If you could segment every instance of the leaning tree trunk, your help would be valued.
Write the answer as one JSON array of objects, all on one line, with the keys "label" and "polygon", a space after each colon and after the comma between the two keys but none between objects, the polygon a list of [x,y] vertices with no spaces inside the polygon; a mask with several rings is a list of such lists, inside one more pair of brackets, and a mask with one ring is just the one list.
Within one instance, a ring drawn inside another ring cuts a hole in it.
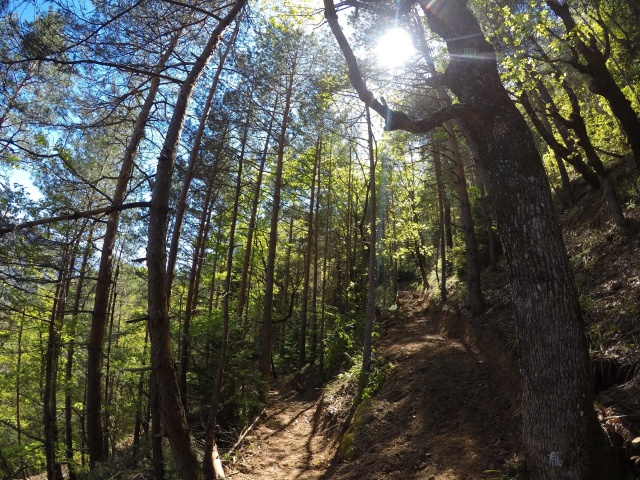
[{"label": "leaning tree trunk", "polygon": [[[103,240],[97,280],[88,350],[87,385],[87,420],[88,446],[91,469],[104,460],[104,450],[102,424],[102,401],[101,388],[104,340],[108,311],[109,296],[112,278],[113,252],[117,236],[120,217],[120,211],[115,211],[109,215]],[[121,205],[125,199],[134,164],[134,159],[144,135],[144,131],[160,85],[160,76],[155,74],[151,78],[146,98],[137,118],[122,161],[112,200],[113,205]],[[183,31],[178,30],[173,36],[154,71],[156,74],[162,71],[173,52]]]},{"label": "leaning tree trunk", "polygon": [[478,161],[490,193],[508,264],[518,335],[523,387],[523,419],[524,443],[529,477],[534,480],[553,479],[577,480],[621,478],[618,466],[608,448],[594,411],[589,359],[582,316],[576,288],[553,205],[547,178],[531,132],[500,81],[494,49],[486,40],[477,21],[467,6],[467,0],[421,0],[420,4],[432,30],[447,42],[450,62],[441,79],[453,92],[461,103],[440,111],[423,120],[414,120],[402,112],[394,112],[375,98],[362,79],[356,59],[340,27],[332,0],[325,0],[325,16],[347,60],[350,79],[362,100],[366,102],[386,120],[388,129],[401,129],[415,133],[424,133],[457,114],[479,150]]},{"label": "leaning tree trunk", "polygon": [[[167,288],[168,294],[170,297],[178,253],[180,239],[184,217],[187,207],[187,198],[194,175],[201,148],[203,138],[209,119],[211,109],[220,78],[229,54],[234,44],[239,30],[241,17],[239,18],[225,50],[220,59],[206,99],[195,136],[190,149],[189,157],[177,203],[167,264]],[[216,158],[220,157],[219,153]]]},{"label": "leaning tree trunk", "polygon": [[199,79],[217,46],[224,30],[233,21],[245,4],[247,0],[236,0],[213,31],[201,53],[194,62],[180,89],[160,155],[150,205],[147,252],[149,321],[152,366],[157,390],[161,419],[170,444],[178,473],[185,480],[198,480],[203,478],[203,473],[198,461],[190,434],[181,400],[171,347],[169,315],[169,300],[166,288],[167,282],[167,253],[166,249],[170,191],[178,147],[192,94]]}]

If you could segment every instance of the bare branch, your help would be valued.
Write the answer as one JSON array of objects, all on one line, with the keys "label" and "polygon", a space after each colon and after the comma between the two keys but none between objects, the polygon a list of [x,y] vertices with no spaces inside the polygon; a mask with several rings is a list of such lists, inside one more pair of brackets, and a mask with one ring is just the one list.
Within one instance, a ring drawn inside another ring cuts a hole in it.
[{"label": "bare branch", "polygon": [[393,110],[375,98],[374,94],[368,89],[360,71],[357,60],[339,24],[333,0],[324,0],[325,10],[325,17],[344,55],[348,68],[349,78],[361,101],[385,119],[385,129],[389,131],[400,130],[417,134],[427,133],[448,120],[454,119],[464,114],[471,114],[472,110],[463,104],[457,104],[445,107],[426,118],[418,120],[411,119],[405,112]]},{"label": "bare branch", "polygon": [[19,230],[61,221],[74,220],[81,218],[91,217],[95,215],[108,214],[113,212],[136,208],[140,208],[149,207],[149,202],[135,202],[121,205],[114,205],[93,210],[81,212],[75,212],[67,214],[22,223],[3,227],[0,227],[0,236]]}]

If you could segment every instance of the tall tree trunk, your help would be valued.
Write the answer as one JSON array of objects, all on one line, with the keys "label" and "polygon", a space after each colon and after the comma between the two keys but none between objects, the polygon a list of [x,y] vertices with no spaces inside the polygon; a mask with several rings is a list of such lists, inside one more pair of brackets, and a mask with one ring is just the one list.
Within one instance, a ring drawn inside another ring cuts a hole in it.
[{"label": "tall tree trunk", "polygon": [[[205,197],[197,234],[196,236],[191,265],[189,272],[189,277],[186,302],[182,327],[182,333],[180,339],[180,356],[179,383],[182,402],[185,412],[188,412],[187,389],[187,375],[189,368],[191,349],[191,334],[190,332],[192,316],[197,306],[199,269],[206,245],[206,234],[205,234],[213,206],[212,198],[214,186],[214,180],[215,174],[211,174],[206,189]],[[217,166],[218,160],[212,171],[217,171]],[[221,148],[218,152],[219,157]]]},{"label": "tall tree trunk", "polygon": [[447,43],[450,61],[441,81],[460,99],[461,107],[447,109],[428,119],[415,121],[402,112],[394,112],[377,100],[364,83],[355,57],[339,25],[333,0],[324,0],[325,16],[347,60],[350,78],[360,97],[386,120],[388,129],[403,129],[415,133],[424,133],[462,110],[467,112],[459,118],[479,149],[478,160],[492,200],[510,272],[510,281],[516,316],[523,383],[523,418],[524,442],[529,477],[533,480],[560,478],[565,480],[608,479],[621,478],[620,470],[609,450],[594,411],[588,350],[577,292],[554,209],[546,174],[530,130],[500,81],[494,49],[486,40],[477,21],[467,6],[467,0],[436,0],[419,2],[432,30]]},{"label": "tall tree trunk", "polygon": [[75,246],[70,243],[66,246],[59,269],[51,315],[49,322],[46,357],[45,362],[45,377],[43,397],[44,448],[45,452],[47,476],[47,480],[63,480],[61,464],[57,456],[58,438],[57,411],[57,375],[60,350],[60,336],[70,281],[74,263],[73,253]]},{"label": "tall tree trunk", "polygon": [[284,156],[287,130],[293,90],[293,83],[298,60],[294,60],[294,64],[288,76],[286,89],[284,109],[278,142],[277,161],[274,182],[273,206],[270,224],[270,228],[266,270],[265,275],[265,288],[263,312],[260,339],[261,343],[260,356],[260,369],[264,383],[261,394],[262,399],[266,401],[270,382],[272,325],[273,317],[273,297],[275,277],[275,265],[278,237],[278,227]]},{"label": "tall tree trunk", "polygon": [[441,265],[440,278],[440,288],[441,300],[443,304],[446,302],[447,296],[447,291],[446,280],[447,276],[446,259],[446,248],[444,220],[444,187],[442,179],[442,173],[440,153],[439,153],[437,145],[433,152],[433,161],[435,170],[438,208],[439,228],[438,233]]},{"label": "tall tree trunk", "polygon": [[311,256],[313,241],[313,235],[316,173],[319,167],[319,160],[321,148],[321,137],[319,136],[316,141],[316,149],[314,159],[310,192],[310,200],[307,221],[307,227],[306,250],[304,260],[303,289],[301,302],[300,329],[298,343],[298,369],[303,368],[306,363],[307,318],[308,314],[308,305],[310,284]]},{"label": "tall tree trunk", "polygon": [[[232,211],[231,224],[229,228],[229,243],[227,252],[222,311],[223,328],[218,367],[212,395],[211,404],[205,434],[205,439],[203,467],[206,480],[213,480],[217,478],[225,478],[215,441],[215,429],[221,398],[222,387],[227,357],[230,317],[230,304],[233,263],[233,257],[235,246],[235,235],[242,184],[242,177],[245,151],[249,129],[249,124],[251,120],[253,103],[250,96],[250,105],[245,122],[243,137],[241,141],[241,150],[238,160],[238,166]],[[249,95],[253,96],[253,90]]]},{"label": "tall tree trunk", "polygon": [[75,349],[75,338],[78,319],[87,267],[89,258],[93,251],[93,239],[94,227],[93,224],[90,228],[80,268],[73,305],[72,316],[69,334],[69,339],[65,369],[65,440],[66,452],[69,480],[76,480],[76,465],[74,459],[73,439],[72,416],[73,412],[72,391],[71,385],[73,377],[73,364]]},{"label": "tall tree trunk", "polygon": [[327,269],[329,245],[329,241],[332,232],[331,223],[332,195],[332,189],[333,177],[331,157],[330,156],[327,177],[328,187],[326,204],[325,235],[323,254],[322,279],[321,313],[320,330],[319,368],[319,374],[322,381],[324,378],[325,359],[324,354],[325,347],[326,303]]},{"label": "tall tree trunk", "polygon": [[370,373],[371,369],[372,339],[373,327],[375,319],[376,258],[377,260],[376,247],[376,217],[377,213],[376,196],[376,172],[375,174],[376,161],[373,142],[373,133],[371,123],[369,107],[366,107],[366,118],[368,130],[369,175],[370,206],[370,229],[369,252],[368,277],[367,300],[367,308],[364,332],[364,341],[362,371],[364,373]]},{"label": "tall tree trunk", "polygon": [[[453,120],[448,120],[443,125],[447,134],[455,186],[460,208],[466,257],[467,273],[468,297],[472,313],[480,313],[484,307],[484,298],[482,293],[480,277],[480,266],[478,250],[471,208],[471,203],[469,198],[464,167],[458,141],[456,135]],[[433,61],[430,48],[422,31],[422,23],[416,22],[420,29],[421,50],[426,61],[428,69],[432,76],[437,76],[438,72]],[[451,99],[444,86],[438,86],[437,91],[442,108],[453,105]]]},{"label": "tall tree trunk", "polygon": [[[15,408],[15,415],[17,438],[17,445],[22,447],[21,407],[21,395],[22,381],[21,377],[22,359],[22,355],[23,349],[22,342],[25,314],[25,308],[24,305],[19,325],[17,344],[16,372],[15,397],[16,401]],[[20,463],[23,479],[26,479],[25,467],[23,454],[21,454]]]},{"label": "tall tree trunk", "polygon": [[263,150],[261,154],[256,183],[253,192],[253,196],[244,256],[237,303],[237,317],[241,320],[247,292],[247,283],[252,251],[253,238],[257,220],[257,214],[264,169],[267,156],[272,133],[273,124],[280,95],[276,94],[276,99],[269,122]]},{"label": "tall tree trunk", "polygon": [[[134,429],[132,445],[132,456],[135,463],[137,463],[137,457],[139,450],[142,424],[143,420],[143,406],[144,388],[145,372],[143,369],[140,373],[137,389],[137,405],[134,425]],[[145,368],[145,361],[147,353],[148,337],[148,331],[145,331],[145,337],[142,357],[142,367]]]},{"label": "tall tree trunk", "polygon": [[171,347],[170,328],[168,309],[169,301],[167,292],[166,249],[170,190],[177,151],[188,108],[195,86],[217,46],[224,30],[236,17],[245,4],[247,0],[236,0],[212,32],[201,53],[194,62],[180,89],[158,162],[150,208],[147,253],[148,277],[149,326],[152,364],[158,395],[162,423],[169,441],[179,476],[185,480],[198,480],[204,477],[194,449],[180,395]]},{"label": "tall tree trunk", "polygon": [[167,264],[167,288],[168,294],[170,297],[179,247],[179,242],[181,234],[183,221],[187,205],[187,199],[199,156],[203,138],[209,118],[211,109],[216,91],[218,86],[220,77],[229,54],[232,49],[240,27],[242,15],[239,15],[233,32],[225,50],[220,59],[201,115],[198,127],[190,150],[188,162],[177,203]]},{"label": "tall tree trunk", "polygon": [[465,245],[465,250],[467,271],[468,299],[472,313],[477,314],[483,310],[484,306],[484,298],[482,293],[480,277],[480,264],[473,220],[471,209],[471,204],[468,193],[464,167],[452,121],[448,121],[443,125],[448,135],[449,147],[451,154],[451,160],[455,186],[460,208],[462,226]]},{"label": "tall tree trunk", "polygon": [[[120,214],[118,210],[109,215],[103,240],[97,280],[88,349],[87,392],[87,401],[86,410],[90,469],[95,468],[96,464],[104,461],[104,450],[102,426],[102,406],[101,387],[104,338],[107,319],[109,295],[112,277],[113,252],[117,236]],[[148,92],[141,110],[138,115],[122,161],[112,200],[113,205],[121,205],[125,199],[134,164],[134,159],[144,135],[144,131],[160,85],[160,75],[154,75],[150,79]],[[179,29],[173,36],[154,71],[157,74],[162,71],[173,52],[183,31]]]},{"label": "tall tree trunk", "polygon": [[[320,160],[318,160],[317,175],[317,187],[315,205],[315,223],[313,239],[314,244],[313,263],[313,268],[314,272],[313,276],[312,311],[311,345],[310,346],[311,350],[310,363],[314,364],[317,354],[317,327],[318,319],[317,308],[318,286],[318,262],[319,226],[320,220],[319,216],[320,198],[320,189],[321,185],[320,174]],[[322,145],[321,143],[318,157],[321,157]]]},{"label": "tall tree trunk", "polygon": [[117,286],[117,281],[119,274],[119,259],[118,261],[113,279],[113,284],[111,290],[109,325],[109,329],[107,339],[107,349],[105,357],[106,361],[105,370],[105,382],[103,395],[105,400],[103,420],[103,430],[104,438],[103,442],[104,448],[104,457],[106,461],[109,456],[109,447],[111,418],[112,384],[113,380],[111,370],[111,350],[113,339],[113,330],[118,293]]}]

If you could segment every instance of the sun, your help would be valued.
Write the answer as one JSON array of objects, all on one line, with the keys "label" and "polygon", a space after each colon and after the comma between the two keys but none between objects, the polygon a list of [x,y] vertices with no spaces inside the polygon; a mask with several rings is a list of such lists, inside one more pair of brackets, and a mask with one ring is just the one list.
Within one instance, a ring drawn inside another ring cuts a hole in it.
[{"label": "sun", "polygon": [[383,68],[394,69],[406,63],[415,52],[410,34],[402,28],[395,27],[387,31],[377,42],[375,50],[375,56],[377,64]]}]

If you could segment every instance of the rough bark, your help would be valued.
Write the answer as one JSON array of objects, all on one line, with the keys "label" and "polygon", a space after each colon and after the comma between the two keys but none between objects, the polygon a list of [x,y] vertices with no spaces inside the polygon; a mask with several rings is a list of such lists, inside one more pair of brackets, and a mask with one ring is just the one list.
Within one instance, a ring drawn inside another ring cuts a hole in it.
[{"label": "rough bark", "polygon": [[[447,43],[450,61],[442,80],[471,112],[460,119],[479,149],[478,159],[490,193],[508,264],[518,334],[523,384],[523,419],[524,443],[529,476],[534,480],[557,478],[572,480],[621,478],[616,464],[609,452],[594,411],[588,352],[578,297],[552,201],[547,178],[530,130],[500,82],[494,50],[484,37],[477,21],[467,6],[466,0],[435,0],[421,4],[431,29]],[[345,55],[354,87],[367,93],[366,86],[353,81],[359,74],[357,63],[339,26],[332,0],[325,0],[325,16]]]}]

